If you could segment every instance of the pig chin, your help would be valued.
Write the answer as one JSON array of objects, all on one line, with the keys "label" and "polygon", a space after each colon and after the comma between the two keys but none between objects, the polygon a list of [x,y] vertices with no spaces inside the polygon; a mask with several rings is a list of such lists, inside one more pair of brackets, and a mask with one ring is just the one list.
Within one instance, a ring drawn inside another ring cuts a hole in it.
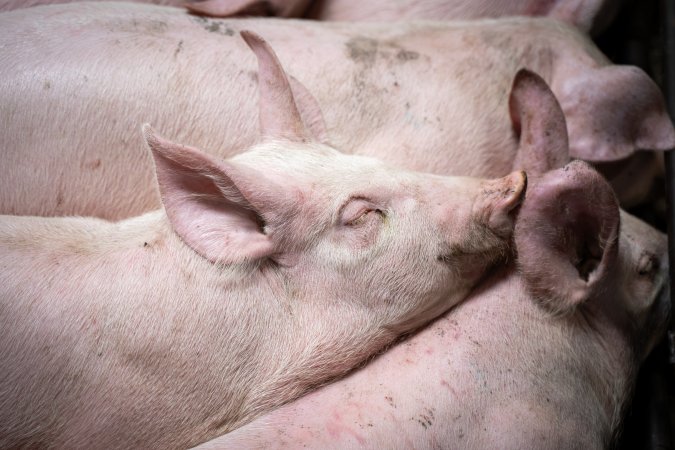
[{"label": "pig chin", "polygon": [[482,280],[490,277],[495,270],[497,270],[507,262],[507,245],[502,241],[502,249],[481,250],[468,254],[464,253],[460,259],[462,263],[454,264],[448,261],[457,259],[457,255],[439,256],[438,260],[451,265],[452,271],[447,277],[448,284],[454,287],[450,290],[446,290],[445,295],[441,295],[434,301],[428,303],[414,313],[412,318],[399,324],[396,328],[399,333],[414,330],[439,317],[453,307],[466,299],[476,287],[481,285]]}]

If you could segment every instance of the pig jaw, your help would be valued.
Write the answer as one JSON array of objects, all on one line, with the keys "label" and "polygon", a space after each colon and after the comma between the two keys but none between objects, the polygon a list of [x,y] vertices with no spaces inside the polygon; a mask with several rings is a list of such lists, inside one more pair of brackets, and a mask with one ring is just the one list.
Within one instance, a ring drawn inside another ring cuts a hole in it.
[{"label": "pig jaw", "polygon": [[[621,211],[622,229],[619,245],[620,265],[618,269],[616,288],[616,298],[613,303],[608,297],[602,306],[608,315],[614,313],[611,317],[616,324],[629,339],[636,354],[637,361],[641,362],[646,358],[665,332],[672,307],[669,296],[669,264],[667,252],[667,239],[665,235],[627,213]],[[614,302],[619,302],[619,309]]]}]

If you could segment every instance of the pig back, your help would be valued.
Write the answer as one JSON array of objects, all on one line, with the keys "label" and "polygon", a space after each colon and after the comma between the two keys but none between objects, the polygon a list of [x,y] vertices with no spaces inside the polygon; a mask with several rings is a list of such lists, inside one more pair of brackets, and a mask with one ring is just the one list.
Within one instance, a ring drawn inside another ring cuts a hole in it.
[{"label": "pig back", "polygon": [[471,23],[408,23],[395,27],[373,24],[335,24],[255,19],[228,21],[189,16],[176,9],[137,4],[93,4],[57,5],[14,11],[0,18],[0,36],[5,44],[0,72],[0,115],[4,124],[0,143],[6,154],[0,173],[3,185],[0,211],[7,214],[92,215],[113,219],[131,216],[160,205],[153,187],[152,166],[143,149],[138,124],[149,121],[171,138],[224,157],[239,152],[257,140],[257,114],[254,100],[257,87],[254,59],[234,36],[244,27],[264,35],[276,49],[283,64],[314,95],[324,113],[329,143],[344,152],[372,155],[404,168],[448,175],[501,176],[511,171],[518,143],[508,116],[507,100],[513,76],[524,65],[540,73],[557,91],[556,74],[566,47],[576,47],[575,64],[594,65],[602,56],[585,48],[586,43],[565,26],[544,20],[517,19]]}]

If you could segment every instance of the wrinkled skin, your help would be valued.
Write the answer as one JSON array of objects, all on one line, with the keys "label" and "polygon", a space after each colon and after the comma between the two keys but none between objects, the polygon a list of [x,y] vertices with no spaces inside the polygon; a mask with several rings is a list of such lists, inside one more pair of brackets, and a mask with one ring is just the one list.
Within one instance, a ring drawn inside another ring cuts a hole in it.
[{"label": "wrinkled skin", "polygon": [[[410,0],[357,2],[353,0],[215,0],[208,1],[162,0],[132,0],[142,2],[181,7],[185,5],[195,12],[218,17],[225,17],[243,14],[270,14],[281,17],[303,17],[318,20],[359,21],[440,20],[472,19],[522,15],[529,16],[547,16],[573,24],[585,31],[598,31],[608,24],[617,9],[618,2],[611,0],[557,0],[551,1],[533,0]],[[0,11],[6,11],[33,6],[57,3],[66,3],[72,0],[3,0],[0,4]]]},{"label": "wrinkled skin", "polygon": [[297,111],[289,83],[270,47],[255,34],[241,33],[259,59],[261,143],[227,161],[219,161],[198,150],[166,141],[145,125],[143,132],[153,160],[164,209],[115,223],[93,218],[0,217],[0,447],[121,448],[184,448],[225,433],[347,371],[398,336],[430,321],[467,296],[490,267],[505,256],[514,226],[513,212],[524,194],[526,178],[520,171],[498,180],[442,177],[396,170],[372,158],[348,155],[315,142]]},{"label": "wrinkled skin", "polygon": [[[400,343],[343,380],[338,381],[218,439],[202,445],[199,449],[244,448],[495,448],[511,449],[608,448],[615,438],[626,402],[629,398],[637,367],[664,331],[669,307],[667,284],[666,236],[631,216],[621,212],[619,242],[607,243],[601,264],[590,275],[596,284],[574,308],[565,309],[570,296],[561,296],[562,303],[553,305],[556,295],[567,292],[568,284],[580,281],[550,258],[552,248],[538,247],[547,270],[559,278],[550,283],[551,294],[543,297],[528,275],[532,265],[521,260],[520,267],[506,266],[492,275],[465,302],[417,334]],[[585,169],[576,164],[546,176],[543,189],[565,189],[565,184],[576,184],[594,192],[599,182],[578,181]],[[538,199],[529,195],[539,189],[537,180],[532,180],[518,222],[543,212],[527,206]],[[586,206],[585,219],[595,207],[618,220],[616,207],[593,198]],[[516,242],[538,237],[538,228],[516,229]],[[559,196],[568,213],[578,207],[579,192],[570,197]],[[556,225],[556,217],[548,216],[542,219]],[[564,309],[561,314],[552,314],[551,307]],[[589,229],[578,231],[588,238]],[[569,177],[576,171],[576,181]]]},{"label": "wrinkled skin", "polygon": [[[608,61],[584,38],[566,26],[545,20],[518,19],[469,23],[410,23],[393,28],[388,25],[310,23],[259,19],[222,21],[189,16],[178,10],[138,4],[107,3],[58,5],[14,11],[0,16],[0,40],[4,45],[0,58],[0,146],[4,153],[0,173],[0,212],[7,214],[63,215],[91,215],[109,219],[130,217],[160,206],[152,181],[152,167],[137,132],[138,123],[149,121],[171,139],[191,144],[217,156],[228,157],[257,142],[256,109],[252,103],[257,85],[253,58],[235,36],[238,29],[251,28],[263,34],[277,50],[288,71],[314,95],[324,112],[328,142],[344,152],[378,157],[396,166],[437,174],[497,177],[518,169],[518,133],[507,107],[511,84],[516,71],[524,65],[541,74],[557,95],[569,123],[571,155],[591,161],[622,161],[641,149],[666,149],[675,145],[675,136],[657,87],[639,69],[608,65]],[[302,111],[309,121],[322,121],[309,100]],[[638,179],[651,187],[655,172],[644,172]],[[628,191],[640,190],[632,176]],[[652,152],[638,152],[650,160]]]}]

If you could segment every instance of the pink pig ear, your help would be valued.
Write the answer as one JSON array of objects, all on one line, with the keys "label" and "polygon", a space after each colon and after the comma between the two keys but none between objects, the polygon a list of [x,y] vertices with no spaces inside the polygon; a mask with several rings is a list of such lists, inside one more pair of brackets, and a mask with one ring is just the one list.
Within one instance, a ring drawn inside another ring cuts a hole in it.
[{"label": "pink pig ear", "polygon": [[675,147],[675,130],[666,111],[662,96],[657,86],[641,69],[630,66],[608,66],[585,72],[582,76],[566,77],[562,85],[559,97],[567,121],[570,134],[570,153],[572,157],[583,159],[590,162],[609,162],[627,158],[638,150],[668,150]]},{"label": "pink pig ear", "polygon": [[616,259],[619,224],[619,207],[611,188],[601,175],[584,162],[574,161],[563,168],[549,173],[530,183],[515,228],[515,242],[517,250],[519,268],[529,290],[536,300],[554,314],[566,314],[595,295],[606,286],[608,276]]},{"label": "pink pig ear", "polygon": [[260,95],[259,106],[259,116],[261,131],[264,138],[273,139],[286,139],[291,141],[302,142],[308,140],[308,134],[305,129],[301,116],[297,108],[291,87],[287,77],[276,55],[267,42],[258,35],[250,31],[244,30],[240,34],[258,58],[259,70],[258,76]]},{"label": "pink pig ear", "polygon": [[314,140],[317,142],[326,143],[328,139],[327,129],[322,111],[317,100],[301,82],[291,75],[289,79],[293,95],[301,116],[302,121]]},{"label": "pink pig ear", "polygon": [[546,83],[539,75],[526,69],[520,69],[514,79],[509,100],[509,112],[514,129],[520,138],[519,149],[513,169],[524,169],[531,175],[542,174],[550,170],[562,167],[569,161],[568,140],[565,118],[556,98]]},{"label": "pink pig ear", "polygon": [[158,137],[147,123],[143,128],[143,133],[154,159],[160,195],[170,222],[174,230],[189,247],[211,262],[227,264],[256,260],[273,255],[274,249],[273,241],[262,230],[264,222],[261,211],[250,200],[256,196],[255,187],[264,182],[262,177],[229,162],[218,162],[196,149],[176,144]]}]

